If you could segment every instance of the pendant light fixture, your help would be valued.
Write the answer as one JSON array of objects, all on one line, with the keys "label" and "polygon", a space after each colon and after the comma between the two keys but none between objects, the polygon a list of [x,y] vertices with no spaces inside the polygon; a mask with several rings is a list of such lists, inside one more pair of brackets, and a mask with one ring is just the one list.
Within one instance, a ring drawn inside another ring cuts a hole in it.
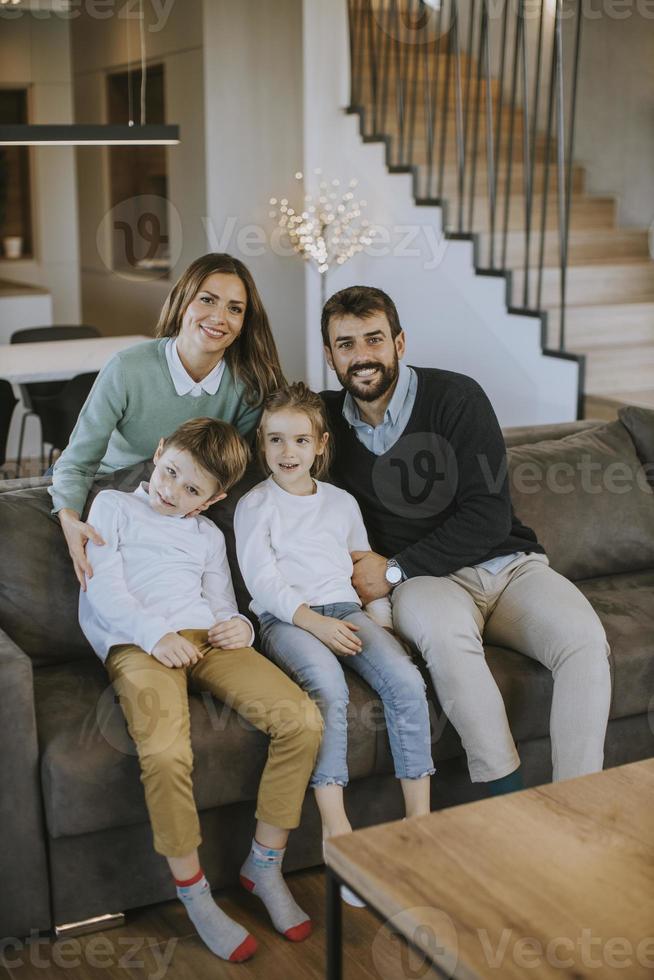
[{"label": "pendant light fixture", "polygon": [[[138,125],[134,122],[131,92],[131,60],[129,42],[129,21],[126,19],[127,44],[129,111],[129,122],[125,124],[41,124],[0,125],[0,146],[57,145],[61,146],[136,145],[174,145],[179,143],[179,126],[163,124],[146,124],[146,55],[142,0],[138,0],[141,72],[140,101],[140,117]],[[0,0],[4,4],[7,0]]]}]

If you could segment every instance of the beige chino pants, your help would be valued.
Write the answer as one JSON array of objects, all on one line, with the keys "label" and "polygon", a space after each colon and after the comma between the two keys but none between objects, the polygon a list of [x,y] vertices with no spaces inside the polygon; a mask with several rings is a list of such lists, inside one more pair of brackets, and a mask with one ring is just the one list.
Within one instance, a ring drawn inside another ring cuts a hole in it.
[{"label": "beige chino pants", "polygon": [[186,856],[201,843],[200,826],[192,788],[193,755],[191,745],[188,689],[210,692],[232,708],[247,721],[270,736],[268,756],[259,786],[256,817],[274,826],[288,830],[298,826],[306,788],[316,760],[323,729],[322,715],[312,700],[276,666],[252,648],[229,650],[214,647],[208,642],[206,630],[184,630],[179,633],[195,644],[204,656],[192,666],[169,668],[135,645],[112,646],[105,664],[137,748],[148,811],[153,832],[155,851],[168,857]]},{"label": "beige chino pants", "polygon": [[561,780],[601,770],[611,694],[608,642],[601,623],[587,599],[571,582],[551,569],[545,555],[522,554],[496,575],[482,568],[465,567],[445,577],[419,576],[397,586],[392,594],[393,619],[397,633],[418,648],[427,665],[442,708],[462,739],[472,781],[489,781],[506,776],[518,767],[520,760],[511,734],[502,697],[485,658],[483,642],[510,648],[545,665],[553,674],[553,692],[550,721],[554,781]]}]

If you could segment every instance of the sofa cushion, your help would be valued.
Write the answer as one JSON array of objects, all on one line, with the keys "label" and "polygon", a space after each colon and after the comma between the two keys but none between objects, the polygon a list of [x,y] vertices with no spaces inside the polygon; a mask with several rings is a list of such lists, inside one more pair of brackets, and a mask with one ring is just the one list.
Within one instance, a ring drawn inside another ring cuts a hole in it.
[{"label": "sofa cushion", "polygon": [[552,567],[573,580],[654,568],[654,492],[649,485],[628,432],[619,421],[599,427],[593,427],[561,439],[514,447],[508,450],[508,462],[514,508],[520,519],[535,530],[549,557]]},{"label": "sofa cushion", "polygon": [[613,695],[611,710],[611,718],[624,717],[645,712],[654,718],[654,630],[654,570],[597,578],[576,583],[597,612],[604,626],[611,649],[614,668]]},{"label": "sofa cushion", "polygon": [[654,411],[639,406],[625,406],[618,411],[619,419],[629,432],[634,443],[637,454],[645,470],[650,484],[654,486]]}]

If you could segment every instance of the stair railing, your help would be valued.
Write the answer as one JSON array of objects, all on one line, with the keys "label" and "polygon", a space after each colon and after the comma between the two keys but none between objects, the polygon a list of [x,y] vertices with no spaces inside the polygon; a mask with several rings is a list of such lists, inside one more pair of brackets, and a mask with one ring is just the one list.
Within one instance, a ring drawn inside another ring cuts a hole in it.
[{"label": "stair railing", "polygon": [[[517,302],[510,300],[509,307],[516,312],[541,315],[548,242],[555,232],[558,275],[558,351],[565,352],[565,320],[570,222],[573,199],[573,159],[582,19],[582,0],[479,0],[348,0],[351,59],[351,110],[361,113],[363,138],[386,140],[391,171],[413,170],[417,201],[442,206],[447,236],[466,239],[475,234],[477,271],[494,275],[507,274],[511,296],[511,269],[521,270],[522,286]],[[480,171],[485,171],[485,183],[480,186]]]}]

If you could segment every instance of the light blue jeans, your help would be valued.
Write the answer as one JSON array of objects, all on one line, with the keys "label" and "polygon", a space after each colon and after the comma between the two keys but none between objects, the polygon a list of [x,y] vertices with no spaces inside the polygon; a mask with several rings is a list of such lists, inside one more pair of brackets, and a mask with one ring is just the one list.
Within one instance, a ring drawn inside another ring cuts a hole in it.
[{"label": "light blue jeans", "polygon": [[357,636],[362,642],[362,650],[358,654],[340,658],[307,630],[279,620],[267,611],[259,616],[262,651],[310,695],[320,708],[325,725],[321,747],[310,783],[312,787],[334,784],[346,786],[348,782],[347,755],[347,710],[349,695],[343,665],[357,672],[381,698],[396,776],[400,778],[416,779],[433,773],[430,725],[425,683],[418,669],[397,639],[373,621],[353,602],[311,607],[320,614],[350,621],[360,627]]}]

